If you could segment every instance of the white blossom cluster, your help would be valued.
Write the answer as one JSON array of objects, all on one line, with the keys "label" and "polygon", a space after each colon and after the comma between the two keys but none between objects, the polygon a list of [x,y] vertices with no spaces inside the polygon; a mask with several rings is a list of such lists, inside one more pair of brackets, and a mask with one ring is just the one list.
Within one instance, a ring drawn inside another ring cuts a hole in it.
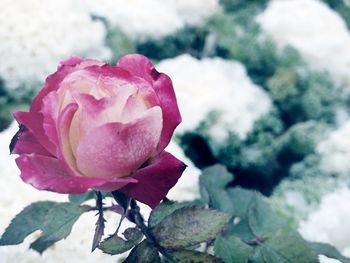
[{"label": "white blossom cluster", "polygon": [[199,25],[205,22],[208,17],[220,10],[218,0],[134,0],[85,0],[89,9],[92,14],[105,17],[111,25],[120,28],[126,34],[133,39],[144,39],[150,37],[161,37],[172,33],[186,25]]},{"label": "white blossom cluster", "polygon": [[217,123],[210,128],[209,133],[213,139],[219,142],[224,140],[227,136],[230,129],[234,131],[243,139],[251,129],[255,121],[261,116],[269,111],[271,104],[269,96],[259,87],[252,83],[246,73],[244,66],[238,62],[225,60],[220,58],[207,58],[199,60],[186,54],[170,59],[164,60],[157,65],[157,69],[162,72],[166,72],[170,76],[173,81],[176,94],[180,110],[182,114],[182,122],[176,131],[180,133],[193,130],[204,120],[211,111],[215,111],[218,115]]},{"label": "white blossom cluster", "polygon": [[336,247],[346,256],[350,256],[350,212],[349,208],[350,190],[347,188],[337,189],[332,193],[328,194],[323,197],[318,210],[311,213],[306,221],[300,222],[299,230],[303,237],[311,241],[324,242],[332,244]]},{"label": "white blossom cluster", "polygon": [[321,157],[321,166],[325,171],[334,173],[340,175],[348,175],[350,171],[350,162],[349,164],[350,156],[350,119],[344,123],[337,129],[330,133],[328,137],[317,145],[316,151]]},{"label": "white blossom cluster", "polygon": [[1,59],[0,68],[0,78],[4,80],[7,88],[10,89],[22,88],[24,86],[33,86],[42,83],[47,75],[55,71],[59,61],[73,54],[103,59],[111,57],[111,52],[104,44],[106,31],[104,25],[99,21],[93,21],[90,16],[84,5],[78,1],[64,0],[57,1],[53,0],[0,0],[0,54]]},{"label": "white blossom cluster", "polygon": [[307,62],[315,68],[328,70],[338,84],[350,86],[350,34],[343,19],[336,12],[332,10],[324,3],[318,0],[274,0],[269,2],[268,6],[263,13],[256,18],[263,30],[275,40],[281,46],[291,45],[299,51]]}]

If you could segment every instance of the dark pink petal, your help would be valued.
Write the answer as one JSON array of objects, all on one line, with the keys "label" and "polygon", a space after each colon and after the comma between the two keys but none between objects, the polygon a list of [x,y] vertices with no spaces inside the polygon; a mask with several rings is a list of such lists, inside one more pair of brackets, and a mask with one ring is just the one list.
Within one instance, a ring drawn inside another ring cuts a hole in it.
[{"label": "dark pink petal", "polygon": [[161,73],[155,81],[154,86],[155,91],[160,101],[160,107],[162,108],[163,116],[163,128],[160,141],[158,147],[159,152],[163,150],[169,143],[175,129],[181,122],[181,116],[178,107],[176,98],[171,79],[166,75]]},{"label": "dark pink petal", "polygon": [[58,70],[47,78],[45,84],[38,94],[34,99],[31,105],[29,113],[19,112],[14,113],[16,120],[21,124],[25,125],[42,145],[53,155],[56,155],[56,147],[54,143],[48,139],[43,126],[43,115],[40,111],[42,106],[43,98],[48,94],[53,91],[58,89],[59,85],[66,76],[73,71],[76,65],[82,61],[78,57],[73,57],[62,62]]},{"label": "dark pink petal", "polygon": [[40,111],[42,113],[43,119],[42,127],[43,127],[45,134],[49,140],[51,142],[55,145],[58,145],[57,123],[57,121],[59,110],[59,99],[58,94],[54,91],[53,91],[43,98],[42,105],[42,107]]},{"label": "dark pink petal", "polygon": [[27,154],[34,153],[47,156],[50,156],[50,154],[37,140],[33,135],[24,125],[20,125],[19,131],[16,134],[13,138],[11,142],[10,148],[12,148],[11,150],[11,154]]},{"label": "dark pink petal", "polygon": [[[52,155],[56,155],[56,144],[51,141],[46,134],[45,129],[43,125],[44,119],[43,114],[41,111],[44,98],[51,92],[59,89],[61,83],[66,76],[78,69],[95,65],[100,65],[104,63],[92,60],[83,60],[77,57],[73,56],[61,62],[57,71],[51,75],[47,77],[44,85],[33,101],[30,108],[29,114],[26,115],[26,120],[23,122],[19,122],[20,124],[24,124],[34,135],[37,139]],[[52,130],[48,133],[52,135]]]},{"label": "dark pink petal", "polygon": [[163,128],[160,141],[158,147],[158,152],[163,151],[170,141],[173,133],[175,129],[181,121],[181,116],[178,107],[175,94],[172,83],[171,79],[166,75],[162,73],[157,72],[152,63],[149,59],[142,55],[136,54],[131,54],[123,57],[119,60],[117,66],[118,66],[128,71],[132,74],[142,78],[148,81],[152,85],[157,96],[159,100],[159,105],[162,109],[163,115]]},{"label": "dark pink petal", "polygon": [[160,202],[166,196],[168,192],[176,183],[181,176],[186,167],[186,165],[168,152],[163,151],[160,156],[147,166],[137,171],[133,178],[138,180],[138,184],[131,184],[127,185],[119,190],[121,192],[139,201],[148,205],[152,208],[156,207]]},{"label": "dark pink petal", "polygon": [[129,72],[122,68],[113,66],[106,64],[105,64],[101,66],[97,65],[93,65],[89,66],[84,69],[85,70],[97,77],[101,76],[109,77],[126,80],[127,80],[133,77],[132,76]]},{"label": "dark pink petal", "polygon": [[107,187],[110,191],[119,189],[129,183],[135,183],[137,180],[130,178],[121,179],[115,178],[96,178],[72,176],[67,172],[63,164],[58,159],[34,154],[22,155],[15,160],[21,172],[21,177],[23,181],[30,184],[40,190],[46,190],[59,193],[72,194],[80,194],[85,192],[89,189],[98,189],[101,185],[104,189],[108,183],[110,188]]},{"label": "dark pink petal", "polygon": [[138,54],[130,54],[124,56],[120,58],[117,64],[117,66],[122,68],[129,72],[133,75],[137,76],[146,80],[151,84],[152,84],[154,80],[154,76],[156,78],[154,75],[154,67],[151,61],[146,57],[142,55]]},{"label": "dark pink petal", "polygon": [[93,130],[80,140],[76,155],[78,169],[85,175],[93,177],[123,177],[129,175],[142,165],[152,154],[155,150],[158,142],[162,127],[161,118],[161,109],[157,106],[150,109],[141,117],[129,123],[107,123]]}]

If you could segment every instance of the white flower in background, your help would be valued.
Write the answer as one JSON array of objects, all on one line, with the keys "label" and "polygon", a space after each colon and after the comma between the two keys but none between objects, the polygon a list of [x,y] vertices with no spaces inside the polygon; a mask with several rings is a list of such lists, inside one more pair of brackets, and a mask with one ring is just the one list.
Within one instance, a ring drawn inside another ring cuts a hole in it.
[{"label": "white flower in background", "polygon": [[214,124],[208,132],[215,141],[219,142],[224,140],[227,136],[229,130],[233,130],[243,139],[251,129],[255,121],[270,109],[271,102],[267,94],[252,82],[247,75],[244,67],[240,63],[219,58],[206,58],[201,61],[186,54],[174,58],[161,61],[157,66],[158,71],[167,73],[173,81],[178,102],[182,117],[182,122],[176,131],[180,133],[193,130],[197,127],[199,123],[205,120],[209,112],[214,111],[218,113],[218,122]]},{"label": "white flower in background", "polygon": [[319,259],[320,263],[342,263],[341,261],[334,259],[329,258],[323,255],[319,255]]},{"label": "white flower in background", "polygon": [[194,1],[182,0],[101,0],[85,0],[89,9],[92,14],[104,17],[114,26],[119,28],[130,37],[134,39],[144,39],[148,37],[161,37],[173,33],[187,24],[192,25],[198,25],[204,22],[206,18],[213,14],[219,10],[219,5],[218,0],[196,0]]},{"label": "white flower in background", "polygon": [[181,147],[177,145],[174,141],[171,141],[169,145],[167,146],[166,150],[172,154],[178,159],[183,161],[187,166],[185,170],[177,183],[169,192],[170,193],[166,196],[171,200],[184,201],[188,201],[193,200],[199,197],[199,178],[201,171],[196,167],[194,165],[185,155]]},{"label": "white flower in background", "polygon": [[325,242],[333,245],[346,255],[350,257],[350,220],[349,222],[350,214],[349,204],[350,196],[350,190],[347,188],[342,188],[324,196],[317,211],[312,212],[309,216],[307,220],[300,223],[299,230],[303,237],[311,241]]},{"label": "white flower in background", "polygon": [[[220,10],[219,1],[217,0],[190,0],[192,1],[186,0],[168,0],[168,2],[172,4],[174,9],[176,10],[178,14],[184,22],[185,24],[194,25],[200,25],[204,23],[208,17],[212,16],[212,15]],[[164,2],[164,0],[161,1]]]},{"label": "white flower in background", "polygon": [[0,7],[1,12],[0,21],[0,55],[1,59],[0,68],[0,77],[6,81],[6,86],[11,89],[17,88],[23,86],[37,85],[38,83],[42,83],[45,77],[56,69],[57,62],[73,54],[103,59],[109,58],[111,54],[110,50],[104,46],[105,34],[106,34],[104,25],[99,21],[93,21],[83,5],[79,1],[63,0],[58,1],[50,0],[0,0]]},{"label": "white flower in background", "polygon": [[312,66],[319,69],[327,69],[332,75],[335,80],[340,84],[350,85],[350,79],[349,75],[350,67],[350,34],[343,19],[334,11],[329,8],[326,4],[316,0],[276,0],[270,2],[265,11],[256,18],[263,30],[274,39],[281,46],[291,45],[299,51],[307,62]]},{"label": "white flower in background", "polygon": [[316,148],[316,152],[321,155],[321,166],[325,171],[341,175],[348,175],[350,171],[350,135],[350,119],[339,128],[330,133],[327,139],[324,140],[319,143]]}]

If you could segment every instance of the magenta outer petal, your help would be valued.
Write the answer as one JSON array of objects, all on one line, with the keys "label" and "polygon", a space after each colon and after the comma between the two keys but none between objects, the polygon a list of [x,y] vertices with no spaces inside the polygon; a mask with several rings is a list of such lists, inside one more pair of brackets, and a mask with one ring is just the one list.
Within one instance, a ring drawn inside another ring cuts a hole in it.
[{"label": "magenta outer petal", "polygon": [[[33,154],[29,155],[22,155],[16,159],[16,162],[21,171],[21,176],[22,180],[40,190],[45,190],[67,194],[80,194],[85,192],[89,189],[98,189],[98,187],[109,189],[110,191],[119,189],[129,183],[133,183],[138,182],[132,178],[119,179],[117,178],[94,178],[73,176],[68,173],[60,161],[54,158]],[[109,184],[109,188],[105,186]]]},{"label": "magenta outer petal", "polygon": [[163,151],[165,147],[169,144],[173,133],[175,129],[181,121],[181,116],[178,107],[175,94],[172,83],[171,79],[166,75],[162,73],[157,72],[152,63],[148,58],[142,55],[136,54],[131,54],[123,57],[119,60],[117,66],[118,66],[128,71],[132,74],[142,78],[146,80],[153,86],[154,90],[158,97],[159,101],[159,105],[162,109],[163,115],[163,128],[160,140],[158,147],[158,152]]},{"label": "magenta outer petal", "polygon": [[50,156],[50,154],[37,140],[33,135],[24,125],[20,126],[19,130],[16,134],[12,140],[11,145],[13,148],[11,152],[11,154],[27,154],[34,153],[47,156]]},{"label": "magenta outer petal", "polygon": [[66,76],[74,70],[76,65],[82,61],[78,57],[73,57],[62,62],[58,70],[53,74],[47,77],[45,84],[38,94],[34,99],[31,106],[29,113],[19,112],[14,113],[16,120],[21,124],[25,125],[32,133],[36,138],[52,155],[56,155],[56,148],[55,144],[50,141],[47,136],[44,129],[43,125],[43,116],[41,112],[40,112],[42,105],[43,98],[51,92],[58,89],[59,85]]},{"label": "magenta outer petal", "polygon": [[173,133],[175,129],[181,122],[181,116],[178,107],[175,94],[172,83],[171,79],[166,75],[161,73],[157,79],[154,83],[154,88],[157,95],[160,101],[160,106],[163,112],[163,128],[160,140],[158,147],[158,150],[161,151],[168,145],[171,139]]},{"label": "magenta outer petal", "polygon": [[121,192],[141,202],[146,204],[152,208],[156,207],[160,202],[166,196],[168,192],[176,183],[181,176],[186,167],[186,165],[168,152],[163,151],[158,158],[151,163],[146,167],[137,171],[133,178],[138,180],[138,184],[129,184],[119,190]]},{"label": "magenta outer petal", "polygon": [[151,61],[146,57],[142,55],[138,54],[129,54],[120,58],[117,64],[117,66],[122,68],[126,70],[131,73],[131,74],[142,78],[146,80],[151,84],[153,83],[159,73],[155,71],[154,67]]}]

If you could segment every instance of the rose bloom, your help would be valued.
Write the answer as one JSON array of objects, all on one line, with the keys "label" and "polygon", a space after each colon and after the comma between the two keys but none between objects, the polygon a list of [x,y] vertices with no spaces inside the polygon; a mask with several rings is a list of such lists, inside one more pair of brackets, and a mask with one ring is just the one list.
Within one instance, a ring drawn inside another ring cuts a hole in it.
[{"label": "rose bloom", "polygon": [[176,183],[186,166],[163,149],[168,145],[174,130],[181,120],[171,80],[167,75],[158,72],[146,57],[132,53],[121,58],[115,67],[96,60],[84,60],[77,57],[72,57],[60,63],[58,70],[47,78],[44,86],[34,99],[28,112],[15,112],[14,115],[20,128],[10,144],[11,152],[20,156],[15,160],[21,172],[21,178],[36,188],[60,193],[79,194],[91,189],[105,191],[117,190],[148,205],[153,208],[165,197],[167,193]]}]

